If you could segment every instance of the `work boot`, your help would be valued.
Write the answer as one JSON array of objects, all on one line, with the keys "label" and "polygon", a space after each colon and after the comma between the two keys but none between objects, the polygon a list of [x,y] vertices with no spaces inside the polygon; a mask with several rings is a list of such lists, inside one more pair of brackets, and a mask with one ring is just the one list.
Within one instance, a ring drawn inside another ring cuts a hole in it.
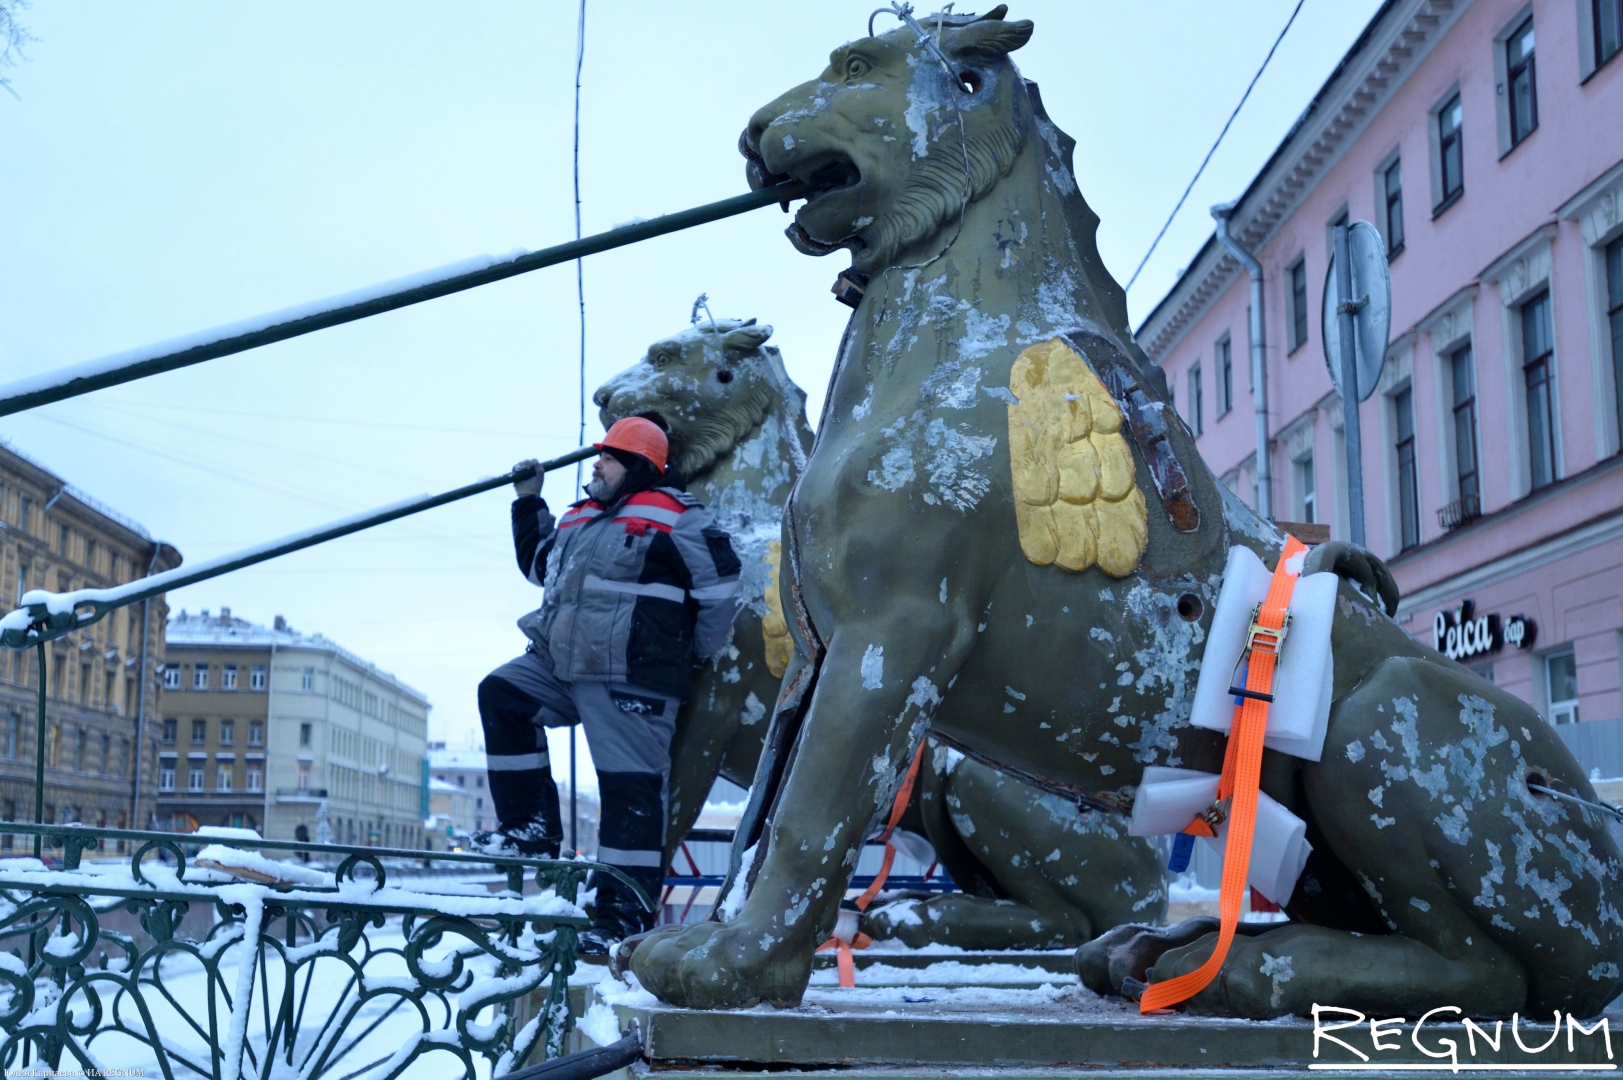
[{"label": "work boot", "polygon": [[584,956],[609,957],[616,944],[626,938],[643,933],[654,927],[656,912],[646,911],[633,891],[621,881],[606,874],[595,874],[597,894],[592,925],[579,936],[579,953]]},{"label": "work boot", "polygon": [[510,826],[505,824],[494,830],[483,830],[475,832],[470,839],[472,849],[476,852],[494,857],[556,859],[560,851],[561,836],[555,835],[546,822],[541,820],[533,820]]}]

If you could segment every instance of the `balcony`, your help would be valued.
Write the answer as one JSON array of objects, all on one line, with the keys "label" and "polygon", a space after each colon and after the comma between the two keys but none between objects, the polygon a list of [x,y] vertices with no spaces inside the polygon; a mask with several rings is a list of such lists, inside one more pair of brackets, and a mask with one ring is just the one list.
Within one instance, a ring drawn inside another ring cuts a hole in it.
[{"label": "balcony", "polygon": [[1446,531],[1453,531],[1481,517],[1480,497],[1476,495],[1468,495],[1449,503],[1438,510],[1439,525]]},{"label": "balcony", "polygon": [[163,803],[193,801],[243,801],[263,804],[264,792],[239,789],[224,791],[213,789],[200,790],[183,788],[175,788],[165,789],[160,786],[157,795]]},{"label": "balcony", "polygon": [[291,789],[279,788],[274,792],[277,803],[292,802],[316,802],[328,797],[328,790],[323,788],[297,788]]}]

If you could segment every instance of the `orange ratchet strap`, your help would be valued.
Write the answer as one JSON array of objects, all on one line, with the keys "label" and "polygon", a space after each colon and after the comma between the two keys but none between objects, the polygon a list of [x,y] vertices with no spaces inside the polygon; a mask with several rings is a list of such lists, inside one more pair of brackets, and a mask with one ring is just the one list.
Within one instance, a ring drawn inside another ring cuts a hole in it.
[{"label": "orange ratchet strap", "polygon": [[1225,961],[1235,934],[1248,879],[1260,783],[1260,765],[1275,672],[1288,621],[1288,608],[1298,575],[1288,567],[1294,556],[1307,550],[1293,535],[1289,537],[1279,558],[1266,597],[1253,617],[1242,661],[1246,664],[1245,686],[1229,734],[1216,803],[1182,831],[1201,836],[1216,836],[1215,828],[1227,818],[1228,826],[1220,895],[1220,929],[1217,944],[1208,960],[1197,970],[1146,987],[1140,998],[1141,1014],[1168,1012],[1172,1006],[1195,996],[1213,981]]},{"label": "orange ratchet strap", "polygon": [[[893,865],[896,851],[889,839],[905,812],[920,769],[926,741],[921,739],[903,783],[897,794],[886,826],[878,838],[885,844],[882,864],[872,883],[854,902],[858,912],[864,912],[881,890]],[[840,987],[855,988],[855,974],[853,948],[865,948],[872,942],[868,936],[853,929],[851,942],[834,934],[815,950],[835,948]]]}]

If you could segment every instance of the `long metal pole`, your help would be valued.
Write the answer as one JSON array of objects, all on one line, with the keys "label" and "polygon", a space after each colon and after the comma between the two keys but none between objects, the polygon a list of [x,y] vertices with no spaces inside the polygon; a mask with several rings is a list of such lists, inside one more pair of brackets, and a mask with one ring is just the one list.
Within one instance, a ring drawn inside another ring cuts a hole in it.
[{"label": "long metal pole", "polygon": [[486,257],[292,309],[276,312],[176,341],[162,343],[25,378],[0,387],[0,417],[376,315],[537,270],[800,197],[813,190],[807,185],[793,181],[675,213],[627,225],[549,248],[502,257]]},{"label": "long metal pole", "polygon": [[1265,359],[1263,270],[1259,261],[1229,233],[1229,219],[1237,204],[1229,203],[1212,207],[1211,212],[1216,222],[1216,235],[1219,240],[1247,270],[1250,276],[1251,309],[1249,330],[1251,341],[1250,367],[1253,387],[1256,446],[1257,513],[1265,519],[1273,519],[1271,460],[1268,417],[1268,397]]},{"label": "long metal pole", "polygon": [[[581,78],[584,58],[586,0],[580,0],[577,23],[577,48],[574,91],[573,173],[575,232],[578,241],[581,235],[580,130]],[[586,444],[586,323],[583,276],[583,260],[576,260],[577,297],[579,321],[579,443]],[[569,729],[569,754],[570,848],[578,852],[577,745],[578,728],[572,725]],[[582,464],[576,463],[575,488],[579,490],[582,478]]]},{"label": "long metal pole", "polygon": [[[118,608],[239,569],[501,487],[533,475],[532,469],[520,469],[439,494],[400,502],[189,567],[178,568],[112,589],[81,590],[61,595],[64,604],[72,604],[52,612],[48,621],[40,615],[40,625],[7,627],[0,635],[0,645],[20,649],[90,625]],[[550,471],[600,453],[589,445],[540,464],[543,471]],[[28,601],[28,611],[36,613],[47,605],[39,601]]]},{"label": "long metal pole", "polygon": [[[139,815],[142,769],[145,761],[144,740],[147,688],[151,675],[148,669],[148,653],[149,621],[151,598],[142,601],[141,629],[142,638],[139,653],[134,751],[133,768],[134,773],[130,824],[132,828],[139,828],[143,824]],[[163,545],[155,541],[146,577],[151,577]]]},{"label": "long metal pole", "polygon": [[[34,824],[43,825],[43,799],[44,789],[45,743],[47,728],[46,705],[47,683],[47,663],[45,642],[41,641],[37,646],[39,685],[37,717],[35,792]],[[36,860],[42,857],[42,835],[36,834],[34,838],[33,855]]]},{"label": "long metal pole", "polygon": [[1348,486],[1350,537],[1354,545],[1367,546],[1361,440],[1360,400],[1356,366],[1353,313],[1363,305],[1352,299],[1351,264],[1347,226],[1339,225],[1334,228],[1333,238],[1336,273],[1337,319],[1340,352],[1341,384]]}]

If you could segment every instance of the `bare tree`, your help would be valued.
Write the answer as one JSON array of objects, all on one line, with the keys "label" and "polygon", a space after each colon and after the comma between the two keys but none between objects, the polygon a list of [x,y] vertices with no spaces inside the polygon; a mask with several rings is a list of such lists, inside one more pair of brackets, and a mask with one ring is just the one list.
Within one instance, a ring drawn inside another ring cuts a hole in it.
[{"label": "bare tree", "polygon": [[[31,6],[29,0],[0,0],[0,72],[15,65],[18,58],[23,57],[23,50],[29,42],[36,40],[17,20],[17,15]],[[10,84],[10,78],[0,73],[0,87],[17,97]]]}]

